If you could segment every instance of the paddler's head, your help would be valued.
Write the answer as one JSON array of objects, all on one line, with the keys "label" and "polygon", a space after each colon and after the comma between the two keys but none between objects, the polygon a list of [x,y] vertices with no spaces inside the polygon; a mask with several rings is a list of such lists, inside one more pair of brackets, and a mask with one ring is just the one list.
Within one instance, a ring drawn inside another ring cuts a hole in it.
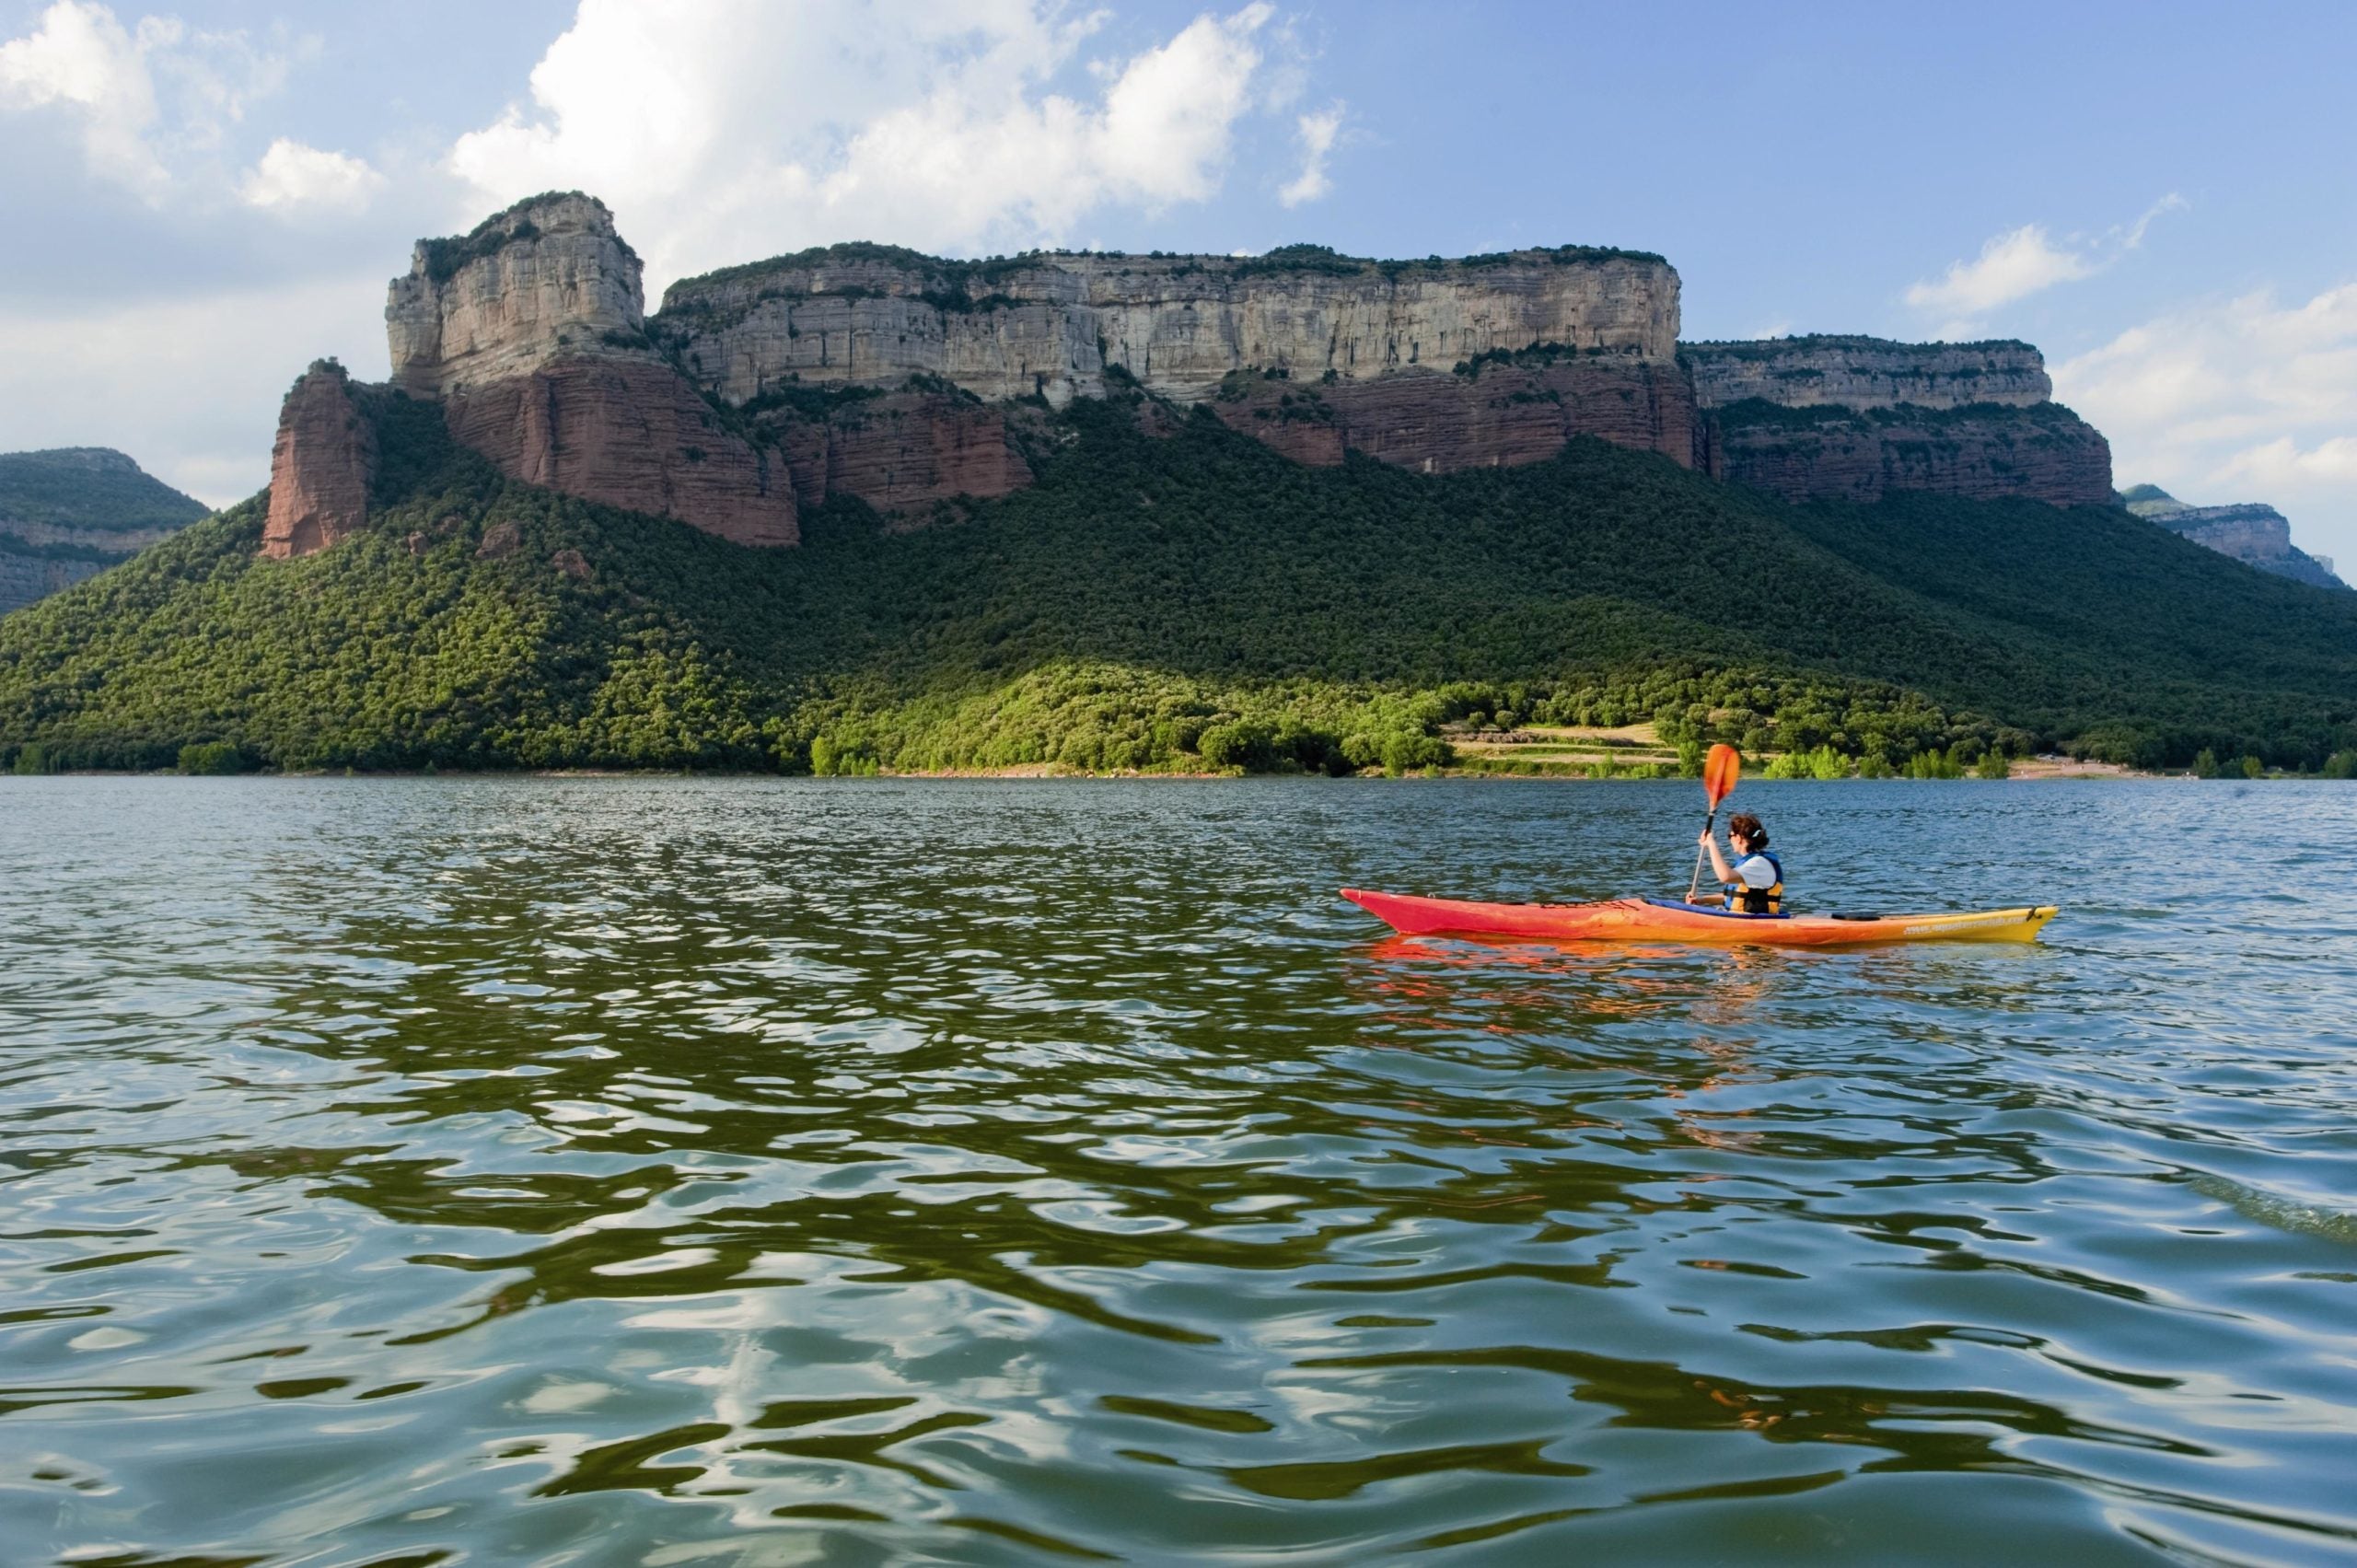
[{"label": "paddler's head", "polygon": [[1768,848],[1769,837],[1759,819],[1751,813],[1739,813],[1729,819],[1728,836],[1731,843],[1738,852],[1748,854]]}]

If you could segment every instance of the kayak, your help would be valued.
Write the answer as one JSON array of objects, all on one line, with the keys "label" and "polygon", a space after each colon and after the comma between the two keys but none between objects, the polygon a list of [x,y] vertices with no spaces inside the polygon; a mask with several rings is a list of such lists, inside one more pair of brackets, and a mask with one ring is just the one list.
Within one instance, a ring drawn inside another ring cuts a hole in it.
[{"label": "kayak", "polygon": [[1340,893],[1406,935],[1450,934],[1532,937],[1551,940],[1762,944],[1820,947],[1931,940],[2031,943],[2058,911],[2056,905],[1957,913],[1791,915],[1742,913],[1671,900],[1634,898],[1583,904],[1502,904],[1421,897],[1345,889]]}]

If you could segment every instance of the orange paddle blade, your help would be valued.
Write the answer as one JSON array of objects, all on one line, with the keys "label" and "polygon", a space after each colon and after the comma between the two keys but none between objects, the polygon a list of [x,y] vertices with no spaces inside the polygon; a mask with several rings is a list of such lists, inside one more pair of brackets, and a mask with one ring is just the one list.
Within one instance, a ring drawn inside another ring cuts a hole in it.
[{"label": "orange paddle blade", "polygon": [[1710,808],[1713,811],[1736,785],[1742,761],[1735,746],[1721,743],[1712,746],[1705,762],[1703,778]]}]

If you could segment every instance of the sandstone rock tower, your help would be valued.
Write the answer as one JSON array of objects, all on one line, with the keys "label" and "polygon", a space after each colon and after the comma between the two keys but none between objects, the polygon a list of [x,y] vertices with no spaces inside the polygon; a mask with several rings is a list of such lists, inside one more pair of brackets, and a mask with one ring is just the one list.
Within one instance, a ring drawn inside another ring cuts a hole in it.
[{"label": "sandstone rock tower", "polygon": [[269,505],[261,553],[273,559],[306,555],[323,550],[357,531],[365,524],[377,456],[375,427],[357,404],[343,368],[331,361],[319,361],[299,378],[284,399],[273,447]]}]

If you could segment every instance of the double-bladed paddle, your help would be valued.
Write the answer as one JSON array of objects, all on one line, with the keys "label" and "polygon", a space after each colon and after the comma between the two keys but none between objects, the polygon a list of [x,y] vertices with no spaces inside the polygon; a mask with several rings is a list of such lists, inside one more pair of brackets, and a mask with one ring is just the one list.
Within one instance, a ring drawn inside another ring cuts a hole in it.
[{"label": "double-bladed paddle", "polygon": [[[1716,809],[1736,786],[1739,776],[1741,762],[1739,752],[1733,745],[1720,743],[1713,746],[1707,755],[1703,773],[1708,808],[1705,830],[1707,835],[1714,828]],[[1687,900],[1690,905],[1696,898],[1707,846],[1698,845],[1696,864]]]}]

